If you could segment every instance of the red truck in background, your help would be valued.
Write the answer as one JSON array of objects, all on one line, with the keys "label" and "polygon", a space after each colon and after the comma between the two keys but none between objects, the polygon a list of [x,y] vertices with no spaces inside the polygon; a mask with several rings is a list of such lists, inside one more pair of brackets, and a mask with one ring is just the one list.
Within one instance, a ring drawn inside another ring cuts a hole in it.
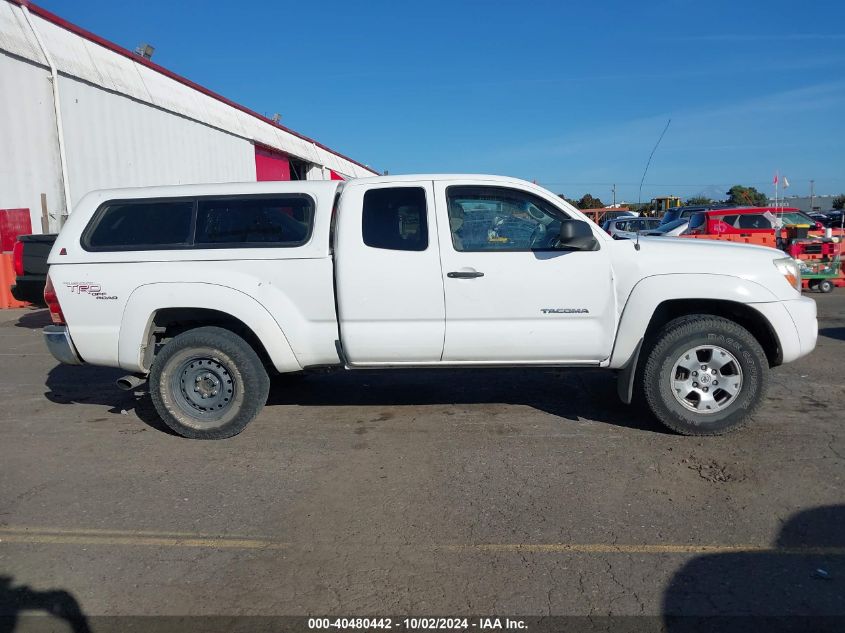
[{"label": "red truck in background", "polygon": [[799,264],[804,288],[825,293],[832,291],[834,287],[845,285],[845,275],[842,270],[841,258],[843,234],[842,228],[830,228],[830,238],[825,233],[825,227],[796,208],[772,207],[751,207],[747,208],[720,209],[697,212],[690,217],[688,229],[681,237],[739,242],[773,247],[784,251]]},{"label": "red truck in background", "polygon": [[741,208],[711,210],[694,213],[690,218],[689,226],[687,230],[687,235],[718,235],[761,234],[772,234],[774,229],[787,226],[806,226],[811,231],[823,232],[824,228],[822,224],[814,220],[796,208],[772,207],[749,207]]}]

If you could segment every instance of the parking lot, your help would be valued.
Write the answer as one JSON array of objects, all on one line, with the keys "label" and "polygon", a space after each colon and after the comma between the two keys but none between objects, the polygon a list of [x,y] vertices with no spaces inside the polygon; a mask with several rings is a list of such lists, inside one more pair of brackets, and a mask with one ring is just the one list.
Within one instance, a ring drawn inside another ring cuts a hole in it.
[{"label": "parking lot", "polygon": [[845,290],[818,299],[821,334],[813,355],[774,371],[769,397],[753,425],[726,437],[695,439],[668,434],[642,411],[619,404],[610,372],[531,370],[351,372],[275,380],[269,405],[241,436],[218,442],[189,441],[172,435],[157,422],[148,399],[115,388],[119,370],[58,366],[42,345],[40,328],[47,323],[46,310],[0,311],[0,334],[3,381],[0,385],[0,604],[7,614],[18,609],[46,610],[43,597],[57,591],[90,618],[103,615],[458,614],[586,615],[735,614],[845,614],[845,401],[841,367],[845,356]]}]

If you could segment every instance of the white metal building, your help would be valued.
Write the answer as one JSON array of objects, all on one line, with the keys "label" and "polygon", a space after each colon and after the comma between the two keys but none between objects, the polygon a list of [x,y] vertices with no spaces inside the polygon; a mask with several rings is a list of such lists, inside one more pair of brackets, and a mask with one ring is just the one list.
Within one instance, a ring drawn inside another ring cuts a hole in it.
[{"label": "white metal building", "polygon": [[64,214],[88,191],[101,188],[161,184],[271,180],[349,178],[376,175],[373,170],[167,70],[141,56],[94,35],[25,0],[0,0],[0,209],[29,208],[34,232],[41,232],[42,193],[46,202],[49,230],[58,230]]}]

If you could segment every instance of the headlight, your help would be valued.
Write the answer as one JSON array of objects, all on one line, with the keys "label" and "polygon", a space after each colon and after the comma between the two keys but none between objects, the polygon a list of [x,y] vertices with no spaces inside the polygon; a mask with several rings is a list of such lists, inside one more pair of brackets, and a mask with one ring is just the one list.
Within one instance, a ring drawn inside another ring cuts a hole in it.
[{"label": "headlight", "polygon": [[773,260],[773,263],[777,269],[784,277],[788,282],[792,286],[800,293],[802,289],[802,281],[799,266],[795,260],[789,257]]}]

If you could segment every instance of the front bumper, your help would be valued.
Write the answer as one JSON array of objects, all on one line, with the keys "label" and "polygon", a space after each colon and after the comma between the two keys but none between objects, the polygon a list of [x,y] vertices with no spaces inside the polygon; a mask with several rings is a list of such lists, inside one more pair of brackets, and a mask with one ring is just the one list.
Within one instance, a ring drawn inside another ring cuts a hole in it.
[{"label": "front bumper", "polygon": [[45,341],[48,349],[53,356],[60,362],[65,364],[78,365],[83,364],[70,337],[67,326],[51,325],[45,327],[43,331]]},{"label": "front bumper", "polygon": [[818,335],[818,328],[816,302],[808,297],[801,297],[797,299],[767,303],[749,304],[767,318],[777,336],[780,346],[782,363],[790,362],[808,354],[815,348]]}]

